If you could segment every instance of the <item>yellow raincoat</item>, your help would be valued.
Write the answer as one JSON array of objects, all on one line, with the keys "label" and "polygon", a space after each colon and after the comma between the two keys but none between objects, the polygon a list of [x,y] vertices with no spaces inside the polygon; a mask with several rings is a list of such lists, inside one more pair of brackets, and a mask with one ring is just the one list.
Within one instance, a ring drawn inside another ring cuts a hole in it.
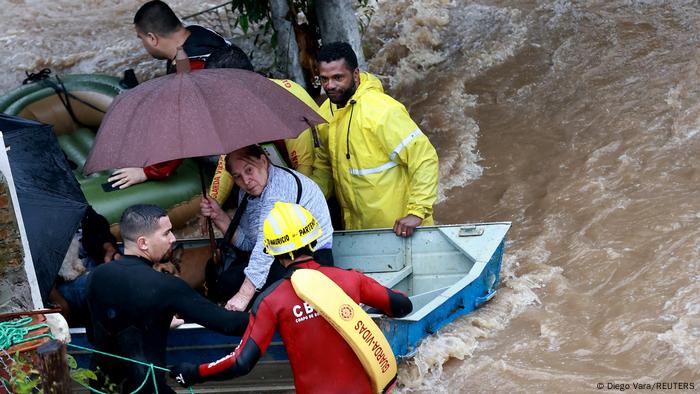
[{"label": "yellow raincoat", "polygon": [[360,86],[344,108],[340,108],[326,100],[321,107],[321,114],[331,122],[318,130],[322,148],[317,149],[312,179],[317,182],[327,197],[333,190],[342,209],[345,229],[387,228],[393,227],[396,220],[411,213],[423,219],[422,225],[433,225],[432,210],[436,198],[438,175],[438,158],[434,147],[411,118],[403,105],[384,93],[381,82],[371,74],[360,73]]},{"label": "yellow raincoat", "polygon": [[[293,169],[309,177],[312,173],[314,158],[314,143],[311,129],[307,129],[294,139],[286,139],[285,143]],[[320,111],[317,104],[304,88],[291,80],[285,79],[281,80],[277,79],[270,80],[289,91],[306,104],[320,114]]]},{"label": "yellow raincoat", "polygon": [[[314,157],[314,141],[311,129],[307,129],[294,139],[286,139],[285,144],[290,162],[293,169],[307,176],[311,176],[313,167]],[[227,199],[233,187],[233,180],[231,174],[226,170],[225,159],[225,155],[222,155],[219,160],[210,189],[209,193],[220,205]],[[284,88],[294,95],[310,107],[320,114],[320,111],[317,104],[304,88],[291,80],[285,79],[269,79]]]}]

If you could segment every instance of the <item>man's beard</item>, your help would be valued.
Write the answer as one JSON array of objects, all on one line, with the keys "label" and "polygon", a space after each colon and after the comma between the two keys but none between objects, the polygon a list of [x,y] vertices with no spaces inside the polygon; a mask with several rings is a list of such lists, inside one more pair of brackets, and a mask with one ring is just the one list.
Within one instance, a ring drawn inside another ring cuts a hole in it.
[{"label": "man's beard", "polygon": [[173,249],[172,247],[168,249],[164,254],[156,263],[160,263],[161,264],[166,263],[171,261],[173,256]]},{"label": "man's beard", "polygon": [[334,99],[329,96],[329,100],[333,103],[337,105],[339,107],[344,107],[357,90],[357,86],[354,79],[353,80],[352,85],[345,90],[338,99]]}]

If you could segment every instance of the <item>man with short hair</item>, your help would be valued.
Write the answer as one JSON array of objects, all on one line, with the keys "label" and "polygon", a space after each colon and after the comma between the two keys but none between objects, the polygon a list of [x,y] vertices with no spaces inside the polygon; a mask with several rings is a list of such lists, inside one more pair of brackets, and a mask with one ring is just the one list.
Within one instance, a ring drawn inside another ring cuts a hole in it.
[{"label": "man with short hair", "polygon": [[[332,280],[356,303],[361,303],[377,308],[389,316],[403,317],[412,311],[412,304],[409,298],[397,291],[386,288],[373,279],[357,271],[319,265],[312,257],[316,241],[322,236],[323,230],[312,214],[301,205],[278,201],[263,222],[265,250],[267,254],[277,257],[281,265],[287,269],[287,274],[260,294],[250,311],[250,321],[241,342],[231,354],[215,362],[198,365],[184,363],[173,367],[170,374],[184,387],[209,380],[226,380],[246,375],[255,365],[266,350],[277,330],[281,334],[293,372],[296,391],[300,393],[372,393],[370,378],[352,348],[335,328],[296,293],[290,279],[296,269],[317,270]],[[323,292],[316,290],[319,298],[326,296]]]},{"label": "man with short hair", "polygon": [[321,149],[317,150],[312,179],[318,183],[326,196],[334,192],[342,210],[345,229],[360,229],[392,227],[397,236],[410,237],[417,226],[433,224],[433,205],[436,199],[438,176],[438,160],[437,153],[427,137],[410,117],[404,105],[384,93],[381,83],[375,76],[359,70],[355,53],[349,44],[341,42],[322,45],[318,56],[320,80],[328,98],[321,106],[321,112],[329,121],[328,127],[320,130]]},{"label": "man with short hair", "polygon": [[[172,254],[172,246],[175,240],[170,220],[163,209],[154,205],[135,205],[125,210],[120,221],[121,234],[124,241],[124,253],[121,259],[97,267],[91,275],[88,285],[87,294],[92,326],[88,331],[89,338],[97,350],[164,367],[166,362],[166,349],[168,330],[174,314],[227,335],[242,335],[248,322],[248,317],[245,313],[227,311],[202,297],[181,279],[171,275],[155,271],[151,266],[155,263],[167,262]],[[103,356],[95,356],[94,361],[109,378],[127,392],[131,392],[144,382],[148,371],[148,367]],[[155,378],[158,392],[173,392],[165,383],[164,374],[156,369]],[[154,391],[152,378],[147,378],[144,392]]]},{"label": "man with short hair", "polygon": [[[218,48],[230,46],[232,44],[212,30],[196,25],[184,26],[172,9],[164,1],[154,0],[146,3],[139,8],[134,17],[134,25],[137,35],[147,52],[156,59],[166,60],[166,70],[168,74],[175,72],[175,59],[178,47],[182,47],[190,59],[190,65],[192,70],[202,69],[211,52]],[[130,167],[117,169],[108,180],[116,188],[123,189],[150,180],[166,178],[172,174],[182,162],[182,160],[171,160],[142,168],[138,167]]]},{"label": "man with short hair", "polygon": [[175,59],[178,47],[182,47],[190,59],[192,69],[202,69],[209,55],[216,49],[230,45],[228,41],[212,30],[196,25],[184,26],[172,9],[165,2],[158,0],[146,2],[136,13],[133,21],[137,35],[147,52],[156,59],[168,60],[166,67],[167,73],[175,72]]}]

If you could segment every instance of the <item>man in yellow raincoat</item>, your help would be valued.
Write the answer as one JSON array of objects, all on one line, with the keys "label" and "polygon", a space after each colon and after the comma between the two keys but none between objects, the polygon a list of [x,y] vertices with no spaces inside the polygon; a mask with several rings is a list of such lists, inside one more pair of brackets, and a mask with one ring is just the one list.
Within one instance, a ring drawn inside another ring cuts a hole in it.
[{"label": "man in yellow raincoat", "polygon": [[432,211],[436,198],[438,175],[438,159],[436,151],[428,139],[410,117],[403,105],[384,93],[380,81],[373,75],[359,71],[356,56],[350,45],[346,43],[337,42],[324,45],[318,55],[321,83],[328,97],[321,107],[321,114],[330,121],[328,126],[318,129],[322,147],[317,149],[312,178],[317,182],[327,197],[334,192],[342,210],[345,229],[358,229],[391,227],[398,236],[410,237],[417,226],[433,224]]}]

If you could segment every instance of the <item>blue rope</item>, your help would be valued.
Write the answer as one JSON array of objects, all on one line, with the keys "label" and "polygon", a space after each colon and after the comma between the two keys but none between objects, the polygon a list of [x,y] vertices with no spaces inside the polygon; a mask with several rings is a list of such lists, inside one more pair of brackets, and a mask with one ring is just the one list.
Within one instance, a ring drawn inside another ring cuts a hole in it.
[{"label": "blue rope", "polygon": [[[165,372],[170,372],[169,369],[157,366],[151,363],[146,363],[136,360],[125,357],[112,354],[74,344],[68,343],[67,346],[87,351],[94,353],[111,357],[131,362],[142,365],[147,366],[149,370],[140,386],[134,391],[130,394],[138,393],[137,392],[142,389],[149,377],[152,377],[153,382],[156,394],[158,393],[158,389],[156,384],[155,369],[161,370]],[[103,394],[107,394],[97,390],[83,384],[79,382],[80,385],[96,393]],[[194,391],[191,387],[187,387],[190,393],[194,393]]]},{"label": "blue rope", "polygon": [[[55,339],[50,333],[40,335],[28,338],[24,338],[30,331],[45,327],[49,328],[47,324],[38,324],[31,326],[27,325],[32,322],[32,317],[25,317],[5,322],[0,322],[0,349],[4,351],[15,344],[27,342],[45,337]],[[148,372],[143,381],[137,389],[129,394],[134,394],[138,392],[143,388],[150,377],[152,380],[156,394],[158,393],[155,372],[155,368],[165,372],[170,372],[169,369],[157,366],[151,363],[146,363],[128,358],[68,343],[67,346],[107,356],[142,365],[148,367]],[[78,382],[79,385],[93,392],[101,394],[108,394],[83,384],[82,382]],[[7,388],[5,382],[1,382],[3,387],[7,392]],[[194,393],[193,389],[189,387],[189,392]]]},{"label": "blue rope", "polygon": [[31,326],[27,325],[32,322],[32,317],[25,317],[17,319],[4,322],[0,322],[0,349],[6,350],[14,345],[31,341],[37,339],[51,336],[48,334],[44,334],[28,338],[24,338],[29,332],[41,328],[48,328],[48,325],[44,324],[38,324]]}]

